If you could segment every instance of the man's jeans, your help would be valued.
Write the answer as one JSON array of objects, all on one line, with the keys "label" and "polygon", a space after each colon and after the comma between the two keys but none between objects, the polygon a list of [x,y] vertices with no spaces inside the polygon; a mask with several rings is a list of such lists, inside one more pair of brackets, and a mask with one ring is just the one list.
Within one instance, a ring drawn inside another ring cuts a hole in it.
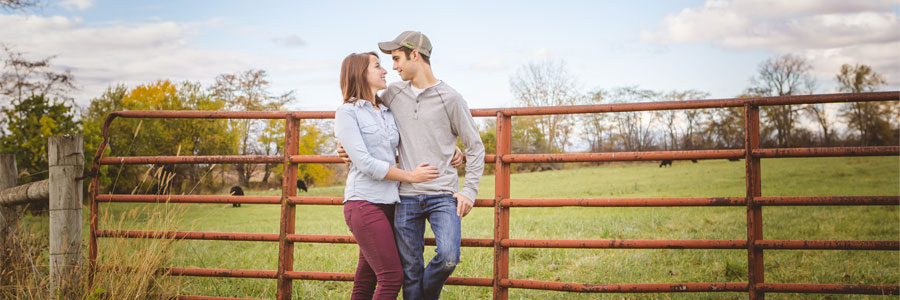
[{"label": "man's jeans", "polygon": [[[441,195],[432,195],[400,196],[401,202],[395,206],[395,218],[394,222],[396,242],[404,272],[403,295],[404,300],[439,299],[444,284],[459,262],[461,231],[460,217],[456,215],[457,201],[450,193]],[[426,267],[423,262],[425,223],[426,218],[430,224],[436,239],[436,254]]]}]

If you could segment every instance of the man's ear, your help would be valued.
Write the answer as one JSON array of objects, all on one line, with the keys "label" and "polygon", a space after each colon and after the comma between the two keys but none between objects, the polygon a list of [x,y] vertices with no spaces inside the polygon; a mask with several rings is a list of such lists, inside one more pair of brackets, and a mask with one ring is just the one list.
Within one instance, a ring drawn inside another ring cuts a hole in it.
[{"label": "man's ear", "polygon": [[419,59],[419,54],[418,50],[412,50],[410,56],[410,60],[415,61],[418,57]]}]

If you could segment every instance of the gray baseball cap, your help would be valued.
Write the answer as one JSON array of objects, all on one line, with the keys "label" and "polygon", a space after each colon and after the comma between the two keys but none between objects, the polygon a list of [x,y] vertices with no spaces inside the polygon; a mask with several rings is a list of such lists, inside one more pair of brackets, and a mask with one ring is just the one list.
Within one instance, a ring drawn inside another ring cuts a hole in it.
[{"label": "gray baseball cap", "polygon": [[422,54],[431,57],[432,46],[430,41],[423,33],[416,31],[405,31],[398,36],[392,41],[383,42],[377,43],[381,51],[387,54],[391,54],[391,51],[404,47],[415,50]]}]

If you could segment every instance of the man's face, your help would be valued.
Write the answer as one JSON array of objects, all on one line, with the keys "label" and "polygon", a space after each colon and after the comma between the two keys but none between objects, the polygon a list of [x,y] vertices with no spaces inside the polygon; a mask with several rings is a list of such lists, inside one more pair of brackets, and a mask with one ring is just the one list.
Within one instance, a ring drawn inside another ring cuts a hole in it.
[{"label": "man's face", "polygon": [[411,80],[414,76],[416,71],[416,67],[413,61],[408,58],[405,53],[402,49],[396,49],[391,52],[392,59],[393,63],[393,70],[396,70],[403,81]]}]

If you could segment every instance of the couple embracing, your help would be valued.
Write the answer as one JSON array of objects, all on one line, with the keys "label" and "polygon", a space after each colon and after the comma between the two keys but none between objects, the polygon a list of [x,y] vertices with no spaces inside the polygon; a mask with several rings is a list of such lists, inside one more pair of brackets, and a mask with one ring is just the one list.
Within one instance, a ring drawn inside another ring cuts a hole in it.
[{"label": "couple embracing", "polygon": [[[379,43],[380,50],[392,58],[393,66],[403,81],[387,85],[385,80],[386,70],[381,66],[378,54],[374,52],[349,54],[341,65],[340,84],[344,103],[336,110],[334,131],[340,145],[338,154],[351,162],[344,195],[344,218],[360,249],[351,299],[396,299],[402,285],[404,300],[439,299],[442,288],[460,260],[461,219],[472,209],[484,166],[484,147],[468,107],[461,95],[433,74],[430,63],[432,44],[421,32],[405,31],[392,41]],[[434,233],[437,247],[433,258],[425,266],[423,256],[426,219]],[[455,166],[464,162],[466,172],[464,187],[460,190]],[[457,148],[457,138],[461,139],[466,148],[464,157]]]}]

